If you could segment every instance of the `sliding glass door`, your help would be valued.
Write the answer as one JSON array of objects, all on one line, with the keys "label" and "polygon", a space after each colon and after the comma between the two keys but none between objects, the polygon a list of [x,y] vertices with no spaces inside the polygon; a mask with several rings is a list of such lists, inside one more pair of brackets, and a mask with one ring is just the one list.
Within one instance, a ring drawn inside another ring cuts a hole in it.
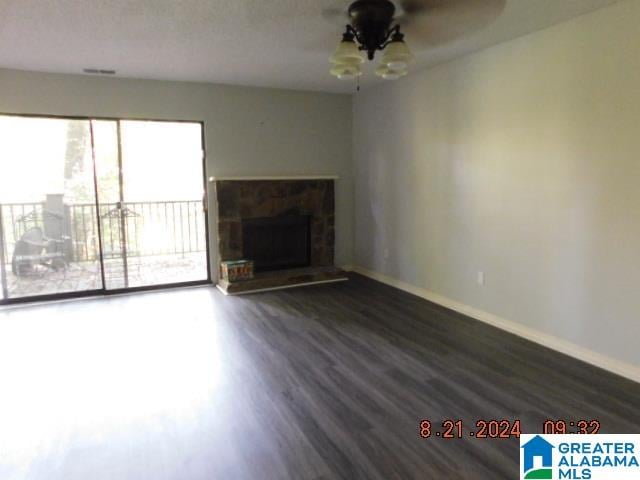
[{"label": "sliding glass door", "polygon": [[100,204],[105,281],[105,289],[141,287],[206,280],[208,276],[206,238],[203,197],[203,169],[202,124],[140,121],[103,121],[92,121],[96,146],[95,150],[98,179],[98,196]]},{"label": "sliding glass door", "polygon": [[97,215],[88,121],[76,120],[0,116],[0,203],[0,233],[3,300],[17,298],[64,294],[102,289],[99,255]]},{"label": "sliding glass door", "polygon": [[204,191],[202,124],[190,122],[72,119],[11,116],[0,116],[0,168],[0,302],[85,294],[207,281],[209,276]]}]

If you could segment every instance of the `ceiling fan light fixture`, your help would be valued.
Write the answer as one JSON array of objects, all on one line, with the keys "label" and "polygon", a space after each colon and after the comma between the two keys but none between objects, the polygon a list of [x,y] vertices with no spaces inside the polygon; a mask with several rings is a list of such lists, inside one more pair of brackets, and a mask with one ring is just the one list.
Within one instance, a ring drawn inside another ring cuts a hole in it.
[{"label": "ceiling fan light fixture", "polygon": [[364,57],[362,53],[359,49],[353,37],[353,36],[345,34],[342,41],[339,44],[334,53],[330,58],[330,61],[335,64],[348,65],[361,65],[364,61]]},{"label": "ceiling fan light fixture", "polygon": [[[344,26],[343,41],[348,41],[351,54],[357,48],[370,62],[377,58],[382,60],[376,75],[390,80],[406,75],[409,69],[420,57],[414,55],[405,41],[405,37],[414,48],[434,48],[486,27],[505,11],[510,0],[346,0],[339,2],[333,0],[333,7],[323,10],[323,16],[337,20]],[[341,49],[332,60],[347,60]],[[338,3],[346,8],[337,7]],[[333,63],[347,63],[339,61]],[[357,60],[359,67],[361,62]]]},{"label": "ceiling fan light fixture", "polygon": [[395,17],[396,5],[390,0],[355,0],[348,8],[348,14],[350,22],[346,25],[342,40],[329,60],[334,64],[331,73],[335,76],[343,79],[359,77],[362,73],[360,66],[365,60],[363,51],[369,60],[373,60],[377,51],[384,51],[380,68],[375,72],[381,77],[389,80],[399,78],[407,74],[408,65],[413,61],[413,55],[404,41],[404,35],[401,30],[401,24],[397,22]]},{"label": "ceiling fan light fixture", "polygon": [[346,64],[336,64],[330,71],[331,74],[341,80],[351,80],[356,78],[362,75],[362,71],[358,65]]},{"label": "ceiling fan light fixture", "polygon": [[394,40],[385,48],[381,62],[390,69],[395,71],[406,70],[408,66],[414,59],[414,57],[404,40]]},{"label": "ceiling fan light fixture", "polygon": [[386,80],[396,80],[408,74],[408,70],[404,69],[395,70],[390,68],[386,65],[382,64],[376,70],[376,75]]}]

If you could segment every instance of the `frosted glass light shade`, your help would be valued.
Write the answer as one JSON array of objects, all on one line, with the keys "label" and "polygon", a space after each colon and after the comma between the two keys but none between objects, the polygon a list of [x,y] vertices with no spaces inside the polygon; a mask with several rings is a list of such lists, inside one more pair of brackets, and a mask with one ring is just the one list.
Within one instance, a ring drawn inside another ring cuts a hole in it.
[{"label": "frosted glass light shade", "polygon": [[377,68],[375,73],[379,76],[386,80],[396,80],[408,74],[406,68],[401,70],[394,70],[383,64]]},{"label": "frosted glass light shade", "polygon": [[362,75],[362,71],[358,65],[340,64],[336,64],[330,71],[331,74],[342,80],[348,80],[353,79]]},{"label": "frosted glass light shade", "polygon": [[335,64],[361,65],[364,61],[364,56],[354,41],[347,41],[343,40],[339,44],[334,53],[330,58],[330,61]]},{"label": "frosted glass light shade", "polygon": [[404,41],[399,40],[391,42],[385,49],[381,61],[382,65],[386,65],[389,69],[399,71],[405,70],[412,61],[413,61],[414,57],[410,50]]}]

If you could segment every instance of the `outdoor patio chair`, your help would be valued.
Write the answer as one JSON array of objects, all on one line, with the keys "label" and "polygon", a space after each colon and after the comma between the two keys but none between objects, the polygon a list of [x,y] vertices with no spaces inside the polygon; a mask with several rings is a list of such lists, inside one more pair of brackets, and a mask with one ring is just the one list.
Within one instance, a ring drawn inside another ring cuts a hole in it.
[{"label": "outdoor patio chair", "polygon": [[39,227],[32,227],[26,231],[16,243],[13,254],[12,261],[12,273],[18,277],[23,276],[36,272],[36,267],[39,265],[46,267],[51,270],[58,270],[67,266],[67,262],[65,256],[63,247],[65,243],[65,239],[52,239],[45,237],[43,230]]}]

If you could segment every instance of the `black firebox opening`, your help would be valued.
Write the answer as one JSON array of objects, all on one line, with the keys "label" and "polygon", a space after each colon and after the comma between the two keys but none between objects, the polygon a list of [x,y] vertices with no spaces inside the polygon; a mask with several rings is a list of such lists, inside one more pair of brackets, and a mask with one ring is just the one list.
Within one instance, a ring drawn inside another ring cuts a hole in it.
[{"label": "black firebox opening", "polygon": [[298,215],[242,219],[243,241],[243,257],[254,261],[254,271],[258,272],[310,266],[310,216]]}]

